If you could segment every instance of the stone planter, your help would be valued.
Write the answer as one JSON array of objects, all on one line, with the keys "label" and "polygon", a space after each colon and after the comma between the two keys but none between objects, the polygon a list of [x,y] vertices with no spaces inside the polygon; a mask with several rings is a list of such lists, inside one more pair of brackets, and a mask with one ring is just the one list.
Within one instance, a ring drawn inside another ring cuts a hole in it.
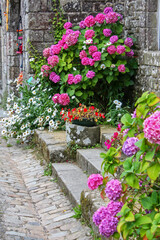
[{"label": "stone planter", "polygon": [[90,127],[82,126],[74,124],[71,124],[67,122],[66,125],[66,137],[67,143],[69,143],[73,142],[81,146],[92,146],[98,143],[100,143],[100,127],[98,126]]}]

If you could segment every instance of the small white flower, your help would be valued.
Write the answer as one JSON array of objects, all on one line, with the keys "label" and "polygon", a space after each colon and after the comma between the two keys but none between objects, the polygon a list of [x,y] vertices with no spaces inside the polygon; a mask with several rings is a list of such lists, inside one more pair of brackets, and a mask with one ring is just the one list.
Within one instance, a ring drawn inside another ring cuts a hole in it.
[{"label": "small white flower", "polygon": [[19,108],[18,110],[17,108],[16,113],[19,114],[20,112]]},{"label": "small white flower", "polygon": [[28,100],[28,104],[29,103],[33,102],[33,98],[31,98]]},{"label": "small white flower", "polygon": [[22,125],[20,129],[22,130],[25,129],[25,125]]},{"label": "small white flower", "polygon": [[44,130],[44,127],[39,127],[38,129],[40,130]]},{"label": "small white flower", "polygon": [[70,97],[73,99],[75,99],[75,96]]},{"label": "small white flower", "polygon": [[115,64],[113,64],[112,63],[111,68],[115,68]]},{"label": "small white flower", "polygon": [[21,139],[22,136],[21,135],[17,135],[16,139]]},{"label": "small white flower", "polygon": [[114,100],[113,103],[117,105],[119,102],[118,100]]},{"label": "small white flower", "polygon": [[113,45],[111,44],[113,43],[109,42],[105,44],[107,45],[105,46],[108,46]]},{"label": "small white flower", "polygon": [[117,109],[121,108],[121,105],[116,105],[116,109]]},{"label": "small white flower", "polygon": [[40,118],[39,119],[39,123],[43,122],[43,117],[42,117]]},{"label": "small white flower", "polygon": [[4,135],[8,132],[6,130],[2,130],[1,134]]},{"label": "small white flower", "polygon": [[105,47],[104,49],[103,47],[101,52],[103,53],[105,51]]},{"label": "small white flower", "polygon": [[36,95],[36,91],[35,90],[31,92],[33,93],[31,94]]},{"label": "small white flower", "polygon": [[10,103],[11,102],[11,98],[7,98],[7,102]]},{"label": "small white flower", "polygon": [[30,62],[34,61],[34,58],[30,58],[29,61]]},{"label": "small white flower", "polygon": [[49,121],[50,117],[51,116],[46,116],[46,121]]},{"label": "small white flower", "polygon": [[73,69],[75,72],[77,70],[74,66]]},{"label": "small white flower", "polygon": [[48,111],[48,113],[52,112],[52,109],[50,108],[46,111]]},{"label": "small white flower", "polygon": [[86,50],[86,46],[82,46],[83,49]]},{"label": "small white flower", "polygon": [[28,113],[27,112],[26,117],[28,117],[32,114]]},{"label": "small white flower", "polygon": [[106,121],[109,122],[112,120],[112,119],[111,118]]},{"label": "small white flower", "polygon": [[23,137],[26,137],[27,135],[27,133],[25,132],[23,132]]},{"label": "small white flower", "polygon": [[100,68],[103,69],[107,68],[106,67],[105,64],[101,64]]},{"label": "small white flower", "polygon": [[119,118],[122,114],[120,113],[118,114]]}]

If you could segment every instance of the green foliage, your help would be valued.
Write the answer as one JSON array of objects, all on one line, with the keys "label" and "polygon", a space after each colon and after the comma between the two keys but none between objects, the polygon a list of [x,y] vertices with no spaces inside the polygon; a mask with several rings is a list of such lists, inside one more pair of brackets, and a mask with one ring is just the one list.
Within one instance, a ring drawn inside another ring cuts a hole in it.
[{"label": "green foliage", "polygon": [[80,219],[81,219],[82,213],[81,205],[79,205],[74,208],[73,209],[75,213],[73,216],[73,218]]},{"label": "green foliage", "polygon": [[52,163],[50,162],[46,167],[44,171],[44,176],[51,176],[52,174]]}]

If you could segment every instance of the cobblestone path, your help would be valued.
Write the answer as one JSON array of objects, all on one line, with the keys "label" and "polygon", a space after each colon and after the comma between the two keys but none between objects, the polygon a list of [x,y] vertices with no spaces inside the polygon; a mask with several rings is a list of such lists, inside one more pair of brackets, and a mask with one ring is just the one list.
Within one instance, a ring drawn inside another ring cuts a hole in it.
[{"label": "cobblestone path", "polygon": [[51,180],[51,177],[43,176],[44,171],[38,160],[34,156],[32,152],[34,150],[25,150],[20,147],[15,146],[11,147],[7,147],[5,141],[0,138],[0,240],[57,240],[66,240],[64,239],[72,240],[76,239],[81,240],[88,240],[93,238],[89,235],[90,229],[84,226],[77,220],[72,217],[74,214],[72,207],[68,199],[63,193],[57,183]]}]

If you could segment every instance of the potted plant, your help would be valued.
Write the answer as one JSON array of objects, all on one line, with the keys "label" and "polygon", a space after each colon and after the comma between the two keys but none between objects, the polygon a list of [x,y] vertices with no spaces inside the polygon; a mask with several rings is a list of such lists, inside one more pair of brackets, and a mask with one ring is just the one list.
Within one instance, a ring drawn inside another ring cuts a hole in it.
[{"label": "potted plant", "polygon": [[104,114],[99,112],[99,109],[95,108],[94,106],[90,106],[88,107],[80,103],[78,108],[74,108],[70,110],[65,111],[62,109],[61,113],[62,117],[66,122],[66,131],[67,143],[74,142],[79,145],[82,146],[92,146],[100,142],[100,128],[97,124],[98,119],[103,118],[105,118]]}]

